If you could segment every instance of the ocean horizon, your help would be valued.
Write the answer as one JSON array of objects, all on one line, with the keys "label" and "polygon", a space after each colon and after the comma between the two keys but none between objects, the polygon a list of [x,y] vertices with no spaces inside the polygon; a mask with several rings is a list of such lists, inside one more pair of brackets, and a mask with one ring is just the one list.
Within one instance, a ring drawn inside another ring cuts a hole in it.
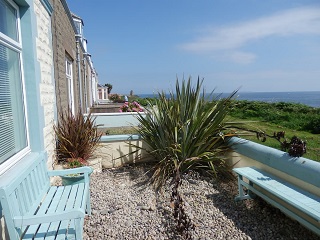
[{"label": "ocean horizon", "polygon": [[[320,108],[320,91],[301,91],[297,92],[237,92],[235,99],[238,100],[259,101],[271,103],[282,102],[300,103],[308,106],[313,107]],[[147,98],[147,97],[151,98],[157,96],[155,92],[154,94],[138,94],[139,97],[143,98]],[[228,96],[232,93],[214,93],[213,96],[223,98]]]}]

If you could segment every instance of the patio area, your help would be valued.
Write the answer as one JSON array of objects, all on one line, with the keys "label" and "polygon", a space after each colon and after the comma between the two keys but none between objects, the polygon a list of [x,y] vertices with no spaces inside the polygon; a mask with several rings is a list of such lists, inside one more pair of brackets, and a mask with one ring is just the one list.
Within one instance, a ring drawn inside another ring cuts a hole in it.
[{"label": "patio area", "polygon": [[[148,185],[148,174],[144,173],[150,169],[149,165],[140,164],[135,166],[129,166],[116,169],[105,170],[101,173],[93,174],[91,178],[91,197],[92,215],[85,220],[84,233],[84,239],[115,239],[119,240],[126,239],[180,239],[173,232],[175,224],[173,221],[172,210],[170,206],[170,197],[171,191],[164,191],[163,195],[155,193],[152,187]],[[276,209],[259,199],[242,201],[237,203],[233,200],[237,193],[237,184],[236,180],[226,183],[203,177],[193,173],[185,177],[180,189],[184,197],[188,214],[196,226],[192,234],[194,239],[294,239],[320,239],[315,234],[305,228],[297,222],[289,218]]]}]

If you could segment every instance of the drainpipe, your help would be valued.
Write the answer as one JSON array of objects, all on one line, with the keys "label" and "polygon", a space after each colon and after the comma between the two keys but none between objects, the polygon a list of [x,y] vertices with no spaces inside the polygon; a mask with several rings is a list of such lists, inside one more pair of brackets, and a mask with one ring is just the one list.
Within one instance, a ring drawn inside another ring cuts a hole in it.
[{"label": "drainpipe", "polygon": [[84,93],[85,109],[87,113],[89,109],[88,108],[88,94],[87,77],[87,68],[86,70],[87,64],[87,57],[88,57],[92,56],[87,52],[86,52],[82,55],[84,55],[83,62],[83,66],[85,71],[84,72]]},{"label": "drainpipe", "polygon": [[82,112],[82,88],[81,71],[80,54],[80,46],[81,35],[76,35],[76,59],[78,71],[79,90],[79,94],[80,94],[79,98],[80,112]]}]

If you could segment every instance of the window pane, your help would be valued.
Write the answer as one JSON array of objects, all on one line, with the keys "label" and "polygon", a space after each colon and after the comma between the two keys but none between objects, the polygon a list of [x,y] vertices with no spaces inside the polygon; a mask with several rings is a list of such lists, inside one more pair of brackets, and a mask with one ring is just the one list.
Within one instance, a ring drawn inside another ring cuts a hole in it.
[{"label": "window pane", "polygon": [[20,58],[19,53],[14,51],[0,43],[0,163],[1,163],[27,146],[26,130],[25,123],[23,97],[22,84],[20,72]]},{"label": "window pane", "polygon": [[17,19],[16,21],[17,12],[15,8],[14,8],[5,1],[4,0],[0,0],[0,32],[1,32],[11,38],[16,41],[18,41],[17,26]]}]

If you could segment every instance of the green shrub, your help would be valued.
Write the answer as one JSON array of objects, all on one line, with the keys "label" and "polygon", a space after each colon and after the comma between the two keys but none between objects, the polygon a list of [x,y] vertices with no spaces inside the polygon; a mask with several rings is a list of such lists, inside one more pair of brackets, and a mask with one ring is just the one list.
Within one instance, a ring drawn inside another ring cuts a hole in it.
[{"label": "green shrub", "polygon": [[155,99],[157,98],[152,98],[146,97],[148,98],[136,98],[135,101],[137,101],[140,105],[144,106],[148,106],[152,105],[151,106],[155,105]]},{"label": "green shrub", "polygon": [[173,183],[171,203],[174,205],[174,215],[177,222],[177,230],[188,239],[188,232],[192,227],[190,220],[185,214],[183,207],[183,201],[179,193],[178,188],[181,183],[181,179],[182,175],[190,170],[195,169],[207,170],[214,174],[225,172],[229,170],[224,158],[224,154],[226,149],[225,142],[228,137],[233,136],[233,134],[224,134],[224,120],[229,111],[230,107],[232,103],[231,99],[236,92],[232,93],[228,98],[218,101],[207,102],[201,90],[202,81],[198,80],[194,89],[191,85],[191,78],[186,82],[183,80],[180,87],[178,79],[176,85],[176,93],[170,92],[169,97],[163,92],[158,94],[158,98],[155,98],[155,106],[148,106],[149,111],[146,116],[139,114],[138,118],[140,126],[137,130],[149,147],[146,150],[157,160],[152,176],[151,181],[157,189],[161,188],[171,176],[173,178],[172,185]]},{"label": "green shrub", "polygon": [[151,150],[150,152],[158,162],[155,172],[152,179],[157,187],[162,186],[165,182],[174,172],[177,163],[181,174],[191,169],[198,168],[206,168],[217,174],[219,168],[223,169],[224,164],[222,154],[225,147],[225,135],[223,135],[224,125],[224,119],[227,114],[232,103],[231,99],[235,93],[225,99],[215,102],[207,102],[205,98],[201,93],[201,89],[202,81],[198,80],[195,88],[192,88],[190,78],[187,82],[183,81],[181,87],[177,79],[176,88],[176,93],[170,92],[169,97],[163,92],[158,94],[158,98],[155,99],[155,107],[150,106],[149,113],[145,116],[141,115],[137,116],[141,127],[137,129]]},{"label": "green shrub", "polygon": [[318,115],[316,116],[314,116],[310,119],[309,120],[307,124],[306,124],[304,128],[305,128],[305,130],[309,131],[314,134],[320,134],[320,116]]},{"label": "green shrub", "polygon": [[116,94],[109,94],[109,100],[110,100],[116,103],[124,103],[124,99],[121,98],[120,95]]},{"label": "green shrub", "polygon": [[257,120],[264,121],[276,124],[296,130],[303,131],[308,131],[314,133],[318,133],[319,126],[317,118],[320,114],[320,108],[314,108],[301,104],[284,102],[272,103],[261,102],[257,101],[252,101],[243,100],[239,101],[235,101],[235,106],[230,113],[231,117],[242,119],[253,119]]}]

